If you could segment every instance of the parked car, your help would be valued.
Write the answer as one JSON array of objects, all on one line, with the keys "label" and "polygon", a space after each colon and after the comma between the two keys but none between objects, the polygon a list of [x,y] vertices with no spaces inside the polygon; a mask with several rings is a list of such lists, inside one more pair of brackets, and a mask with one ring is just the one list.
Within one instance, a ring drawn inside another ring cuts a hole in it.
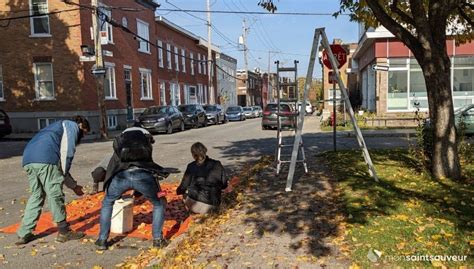
[{"label": "parked car", "polygon": [[237,120],[241,121],[246,120],[243,109],[241,106],[230,106],[232,107],[228,107],[226,111],[226,119],[230,121]]},{"label": "parked car", "polygon": [[253,107],[256,117],[262,117],[263,113],[263,111],[261,107],[259,106],[255,106]]},{"label": "parked car", "polygon": [[243,108],[243,112],[246,118],[254,118],[253,108],[251,107],[246,106],[244,107]]},{"label": "parked car", "polygon": [[208,123],[213,123],[217,125],[218,124],[222,122],[223,123],[227,122],[226,121],[225,113],[221,106],[218,104],[214,104],[216,105],[205,105],[204,108],[205,109]]},{"label": "parked car", "polygon": [[[311,104],[312,103],[306,102],[305,110],[305,114],[308,115],[312,115],[313,111],[313,108]],[[297,111],[298,113],[301,106],[301,102],[298,102],[298,111]]]},{"label": "parked car", "polygon": [[[262,123],[262,129],[264,130],[272,128],[277,128],[278,126],[277,116],[278,108],[278,104],[274,103],[269,103],[263,112]],[[280,103],[280,123],[281,127],[288,127],[292,128],[296,127],[296,116],[297,114],[292,106],[286,103]]]},{"label": "parked car", "polygon": [[4,136],[8,135],[12,132],[12,128],[9,117],[5,111],[0,109],[0,138],[4,137]]},{"label": "parked car", "polygon": [[146,129],[151,132],[165,132],[169,134],[173,133],[173,129],[185,130],[184,118],[180,111],[174,106],[153,106],[148,108],[139,116],[135,125]]},{"label": "parked car", "polygon": [[[465,135],[474,135],[474,104],[468,104],[470,105],[466,105],[459,108],[454,111],[455,119],[455,125],[458,132],[459,132],[461,127],[463,128],[462,132],[463,131]],[[431,126],[431,121],[428,117],[425,121],[425,128],[430,128]]]},{"label": "parked car", "polygon": [[198,104],[187,104],[183,105],[179,105],[178,107],[179,111],[183,114],[185,126],[187,127],[196,128],[200,126],[207,126],[207,118],[206,113],[202,105]]}]

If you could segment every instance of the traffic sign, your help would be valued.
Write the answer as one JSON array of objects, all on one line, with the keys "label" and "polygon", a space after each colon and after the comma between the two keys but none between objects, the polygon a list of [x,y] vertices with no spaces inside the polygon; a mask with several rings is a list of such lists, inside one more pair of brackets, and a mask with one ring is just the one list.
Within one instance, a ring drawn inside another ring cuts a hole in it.
[{"label": "traffic sign", "polygon": [[[338,64],[337,69],[341,68],[347,61],[347,53],[346,51],[341,45],[337,44],[332,44],[334,45],[330,45],[330,47]],[[332,69],[333,69],[330,62],[329,57],[326,50],[324,50],[323,53],[323,63],[327,68]]]}]

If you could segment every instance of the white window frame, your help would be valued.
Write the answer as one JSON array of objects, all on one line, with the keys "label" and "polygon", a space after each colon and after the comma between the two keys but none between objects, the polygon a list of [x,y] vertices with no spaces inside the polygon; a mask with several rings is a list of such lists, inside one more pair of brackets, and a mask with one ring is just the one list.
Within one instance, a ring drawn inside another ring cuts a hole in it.
[{"label": "white window frame", "polygon": [[176,82],[171,82],[170,85],[171,101],[171,105],[173,105],[177,106],[181,104],[180,89],[179,84]]},{"label": "white window frame", "polygon": [[104,83],[108,83],[110,92],[109,95],[106,95],[105,90],[105,84],[104,87],[104,98],[107,100],[117,100],[116,89],[116,83],[115,68],[115,64],[111,63],[105,63],[106,74],[105,78]]},{"label": "white window frame", "polygon": [[202,68],[201,55],[202,54],[198,53],[198,60],[197,58],[198,62],[198,74],[202,74]]},{"label": "white window frame", "polygon": [[[54,73],[53,66],[51,62],[35,62],[37,63],[33,63],[33,70],[35,85],[36,100],[55,100],[55,96],[54,77]],[[49,65],[51,69],[51,77],[52,91],[53,89],[52,96],[50,97],[42,97],[40,96],[39,83],[37,75],[37,69],[38,65]]]},{"label": "white window frame", "polygon": [[175,70],[179,72],[180,68],[179,67],[180,63],[179,65],[179,48],[175,46],[174,47],[174,58],[175,66]]},{"label": "white window frame", "polygon": [[[141,96],[141,100],[153,100],[152,91],[152,79],[151,74],[152,76],[152,72],[150,69],[140,68],[139,67],[140,77],[140,86]],[[143,82],[144,76],[146,76],[147,88],[147,94],[145,97],[145,90],[143,86]]]},{"label": "white window frame", "polygon": [[166,45],[167,55],[167,67],[168,69],[172,69],[171,54],[171,45],[169,44]]},{"label": "white window frame", "polygon": [[203,104],[209,103],[208,102],[208,86],[206,85],[204,85],[203,89],[204,97]]},{"label": "white window frame", "polygon": [[3,82],[3,72],[2,65],[0,65],[0,101],[5,101],[4,89]]},{"label": "white window frame", "polygon": [[203,86],[202,84],[198,84],[197,94],[197,98],[198,104],[203,104]]},{"label": "white window frame", "polygon": [[117,128],[118,124],[117,121],[118,123],[117,116],[115,115],[107,115],[107,127],[109,130],[113,130]]},{"label": "white window frame", "polygon": [[[194,104],[198,102],[198,96],[197,98],[198,91],[196,86],[194,85],[188,85],[186,91],[186,103],[189,104]],[[194,89],[194,94],[191,94],[191,89]]]},{"label": "white window frame", "polygon": [[[45,16],[40,16],[30,17],[30,32],[32,37],[51,37],[51,29],[49,17],[48,15],[43,15]],[[47,33],[36,33],[34,27],[34,21],[38,19],[44,19],[45,17],[47,21],[48,31]],[[33,1],[36,1],[34,0],[29,0],[30,14],[30,15],[34,15]],[[46,5],[45,9],[46,9],[44,13],[48,13],[49,11],[49,0],[46,0]]]},{"label": "white window frame", "polygon": [[[59,120],[55,118],[38,118],[37,122],[38,126],[38,131],[42,129],[57,121]],[[41,121],[44,120],[45,122],[45,126],[42,128],[41,127]]]},{"label": "white window frame", "polygon": [[[141,52],[145,53],[150,54],[150,50],[149,37],[150,36],[149,29],[149,24],[146,22],[139,19],[135,19],[137,20],[137,34],[142,38],[138,38],[138,43],[139,41],[138,47],[138,51]],[[147,29],[142,29],[142,31],[140,30],[141,28],[140,26],[144,27]]]},{"label": "white window frame", "polygon": [[160,40],[157,41],[158,51],[158,59],[159,67],[162,68],[164,67],[163,50],[163,42]]},{"label": "white window frame", "polygon": [[[114,44],[113,39],[113,27],[109,22],[100,20],[100,18],[99,16],[97,21],[100,26],[101,26],[100,31],[106,31],[107,33],[107,38],[108,44]],[[109,19],[112,19],[112,14],[111,9],[107,6],[101,3],[99,5],[100,11],[106,15]]]},{"label": "white window frame", "polygon": [[195,75],[194,65],[195,63],[194,59],[194,55],[191,51],[190,54],[190,65],[191,75]]},{"label": "white window frame", "polygon": [[181,51],[182,69],[181,67],[183,73],[186,73],[186,53],[184,48],[182,48]]},{"label": "white window frame", "polygon": [[160,105],[166,105],[166,83],[163,81],[162,81],[158,84],[160,84]]},{"label": "white window frame", "polygon": [[202,61],[203,67],[203,74],[206,75],[207,75],[207,65],[208,67],[207,61],[207,57],[203,55],[203,63]]}]

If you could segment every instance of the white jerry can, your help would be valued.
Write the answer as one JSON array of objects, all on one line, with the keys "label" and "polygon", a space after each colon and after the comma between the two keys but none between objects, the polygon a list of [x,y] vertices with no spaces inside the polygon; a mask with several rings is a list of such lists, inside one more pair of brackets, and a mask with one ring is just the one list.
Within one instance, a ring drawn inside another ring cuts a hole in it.
[{"label": "white jerry can", "polygon": [[120,199],[115,201],[113,208],[111,223],[111,228],[110,232],[114,233],[119,234],[127,233],[133,229],[133,198],[129,198],[125,199]]}]

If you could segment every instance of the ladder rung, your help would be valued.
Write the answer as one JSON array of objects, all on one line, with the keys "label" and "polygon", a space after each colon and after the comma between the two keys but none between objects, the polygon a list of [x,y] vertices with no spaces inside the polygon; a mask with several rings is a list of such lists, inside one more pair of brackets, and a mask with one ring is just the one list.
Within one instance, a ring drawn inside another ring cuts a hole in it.
[{"label": "ladder rung", "polygon": [[[292,161],[290,160],[286,161],[280,160],[278,161],[281,163],[289,163]],[[296,162],[306,162],[306,160],[296,160]]]},{"label": "ladder rung", "polygon": [[277,72],[289,72],[294,71],[292,72],[296,71],[296,68],[292,67],[291,68],[289,67],[281,67],[277,69]]}]

